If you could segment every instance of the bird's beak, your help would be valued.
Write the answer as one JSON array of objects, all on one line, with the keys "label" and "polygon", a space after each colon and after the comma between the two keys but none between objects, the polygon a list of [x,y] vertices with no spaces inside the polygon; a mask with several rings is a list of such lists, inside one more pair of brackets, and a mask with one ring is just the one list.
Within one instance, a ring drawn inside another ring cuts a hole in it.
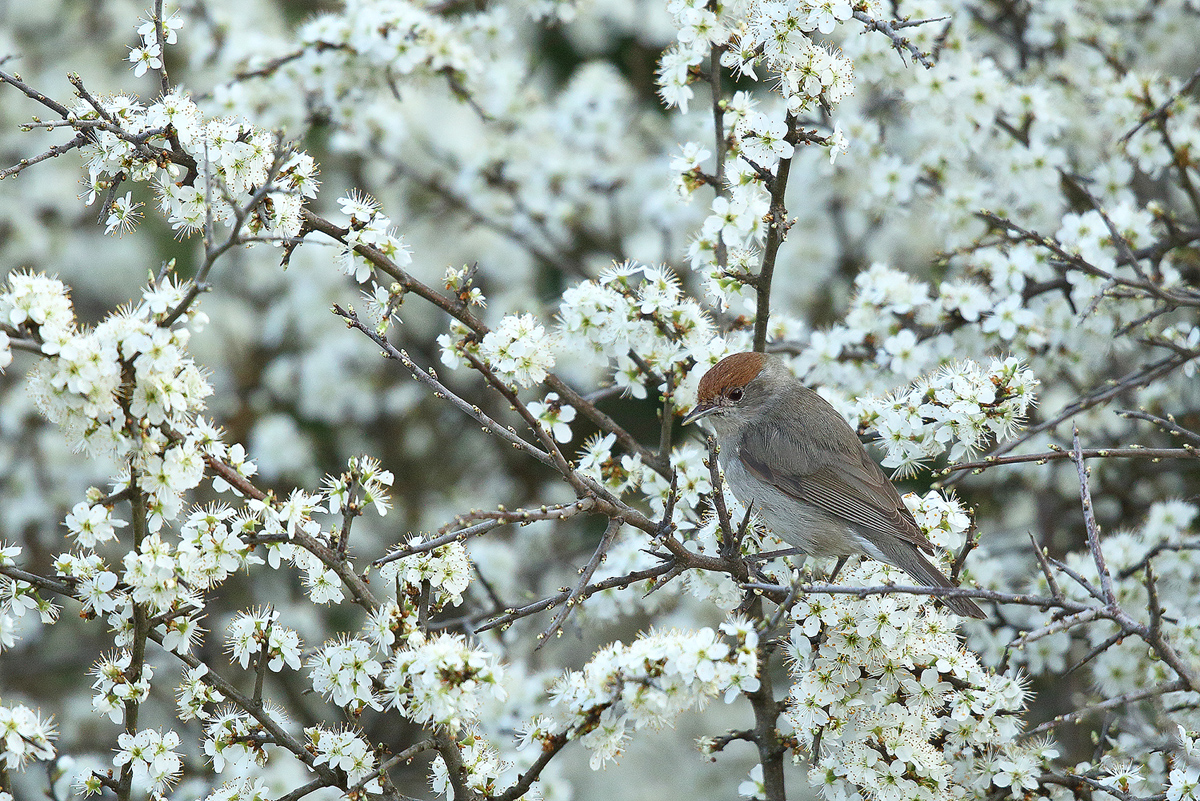
[{"label": "bird's beak", "polygon": [[700,404],[693,408],[684,418],[681,425],[686,425],[708,416],[718,411],[719,407],[715,404],[704,405]]}]

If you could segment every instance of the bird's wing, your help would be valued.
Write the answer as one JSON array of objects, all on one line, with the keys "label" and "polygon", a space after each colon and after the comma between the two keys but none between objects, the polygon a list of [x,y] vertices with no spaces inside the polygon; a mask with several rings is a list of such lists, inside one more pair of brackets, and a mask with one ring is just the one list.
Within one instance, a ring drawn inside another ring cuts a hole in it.
[{"label": "bird's wing", "polygon": [[[795,430],[786,437],[771,437],[760,427],[746,433],[738,447],[738,458],[753,475],[789,496],[849,522],[862,529],[864,534],[874,533],[882,537],[897,536],[923,550],[932,552],[932,546],[920,529],[890,481],[870,458],[856,437],[841,450],[815,451],[803,431]],[[802,444],[798,448],[780,449],[780,441]],[[756,458],[753,454],[776,454],[767,458]]]}]

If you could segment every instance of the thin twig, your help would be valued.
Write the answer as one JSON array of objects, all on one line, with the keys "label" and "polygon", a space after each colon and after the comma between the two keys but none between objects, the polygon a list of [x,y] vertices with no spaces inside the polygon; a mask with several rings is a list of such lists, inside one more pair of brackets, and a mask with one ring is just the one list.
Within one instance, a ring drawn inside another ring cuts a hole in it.
[{"label": "thin twig", "polygon": [[1165,419],[1140,410],[1115,410],[1116,415],[1123,417],[1138,419],[1153,423],[1168,433],[1183,439],[1192,445],[1200,447],[1200,433],[1191,430],[1180,426],[1172,415],[1168,415]]},{"label": "thin twig", "polygon": [[1042,547],[1037,541],[1032,532],[1028,532],[1032,544],[1035,555],[1046,579],[1052,596],[1056,601],[1061,600],[1063,596],[1056,579],[1052,571]]},{"label": "thin twig", "polygon": [[719,447],[714,437],[709,436],[706,441],[708,452],[706,464],[710,472],[710,483],[712,487],[710,500],[716,513],[719,526],[719,546],[721,554],[726,557],[731,556],[734,539],[734,535],[728,510],[725,500],[722,478],[719,463]]},{"label": "thin twig", "polygon": [[1095,599],[1101,603],[1106,603],[1105,599],[1100,590],[1078,572],[1061,561],[1047,556],[1047,560],[1058,570],[1071,578],[1079,585],[1083,588]]},{"label": "thin twig", "polygon": [[268,606],[266,613],[267,624],[264,631],[256,665],[255,683],[251,702],[261,707],[263,703],[263,693],[266,673],[268,669],[269,657],[270,636],[273,623],[273,614]]},{"label": "thin twig", "polygon": [[19,77],[0,70],[0,82],[7,83],[13,86],[31,98],[57,114],[64,120],[68,120],[72,114],[68,108],[38,91],[21,81]]},{"label": "thin twig", "polygon": [[1024,633],[1009,643],[1009,647],[1020,648],[1050,635],[1066,631],[1079,625],[1093,621],[1100,616],[1101,611],[1094,607],[1056,619],[1044,626]]},{"label": "thin twig", "polygon": [[856,9],[853,13],[854,18],[864,24],[868,31],[878,31],[886,35],[892,40],[893,48],[903,57],[906,53],[916,61],[929,70],[934,66],[929,54],[922,51],[918,48],[907,38],[898,33],[894,24],[890,22],[873,18],[864,11]]},{"label": "thin twig", "polygon": [[1147,689],[1121,695],[1056,717],[1037,726],[1021,735],[1022,739],[1027,739],[1051,730],[1063,724],[1075,722],[1095,713],[1124,706],[1139,701],[1169,693],[1186,690],[1187,686],[1181,679]]},{"label": "thin twig", "polygon": [[590,560],[580,572],[580,579],[560,611],[547,629],[538,635],[538,649],[560,630],[572,610],[580,601],[583,593],[599,565],[606,558],[608,550],[615,538],[621,527],[621,520],[610,519],[605,531]]},{"label": "thin twig", "polygon": [[334,313],[346,320],[349,326],[360,331],[382,348],[385,356],[401,363],[421,383],[432,389],[436,397],[447,399],[454,405],[474,419],[488,432],[493,434],[540,462],[550,467],[556,467],[555,463],[549,454],[517,435],[511,428],[505,427],[490,417],[477,406],[464,400],[439,381],[433,371],[420,368],[408,355],[406,351],[398,349],[368,326],[361,322],[353,310],[344,310],[336,304],[333,308]]},{"label": "thin twig", "polygon": [[[518,620],[554,607],[570,598],[573,590],[565,589],[553,595],[520,607],[507,610],[502,614],[488,620],[473,630],[480,633],[496,628],[504,628]],[[669,572],[674,567],[671,561],[650,568],[603,580],[587,586],[578,595],[580,601],[598,592],[613,589],[621,589],[643,581],[655,579]],[[434,624],[431,629],[455,628],[462,625],[462,621],[451,620]]]},{"label": "thin twig", "polygon": [[402,548],[387,554],[371,563],[372,567],[378,567],[400,559],[420,553],[428,552],[454,542],[462,542],[472,537],[492,530],[506,524],[505,521],[489,520],[430,540],[410,545],[406,543]]},{"label": "thin twig", "polygon": [[323,778],[319,778],[301,786],[281,797],[276,801],[298,801],[308,795],[324,787],[331,786],[331,782]]},{"label": "thin twig", "polygon": [[1088,480],[1088,471],[1082,456],[1077,426],[1073,432],[1073,460],[1076,462],[1080,485],[1080,494],[1086,528],[1088,546],[1099,575],[1100,586],[1106,603],[1111,607],[1116,607],[1116,599],[1112,583],[1112,578],[1106,565],[1099,539],[1099,526],[1095,518]]},{"label": "thin twig", "polygon": [[1062,675],[1065,677],[1075,672],[1084,666],[1094,658],[1098,656],[1116,644],[1120,643],[1128,634],[1124,631],[1119,631],[1094,647],[1080,659],[1066,669]]},{"label": "thin twig", "polygon": [[[1080,451],[1081,458],[1119,458],[1161,460],[1166,459],[1190,459],[1200,458],[1200,449],[1190,444],[1180,448],[1147,448],[1139,446],[1133,446],[1126,448],[1088,448]],[[992,467],[1024,463],[1044,464],[1051,461],[1075,458],[1073,452],[1056,449],[1044,454],[1024,454],[1008,456],[990,456],[978,461],[953,464],[948,466],[935,475],[942,476],[969,470],[977,473]]]},{"label": "thin twig", "polygon": [[[770,300],[775,266],[779,249],[792,223],[787,218],[785,199],[792,158],[780,158],[775,174],[769,179],[770,201],[767,217],[768,223],[767,235],[759,271],[752,284],[756,291],[756,311],[753,344],[753,351],[765,352],[770,311]],[[787,133],[783,139],[794,146],[797,141],[797,124],[794,116],[789,112],[786,116]]]},{"label": "thin twig", "polygon": [[515,801],[525,796],[549,763],[571,740],[566,734],[557,734],[542,742],[541,753],[531,766],[506,790],[494,799],[496,801]]},{"label": "thin twig", "polygon": [[[163,16],[163,0],[154,0],[154,5],[152,15],[155,32],[156,42],[159,48],[159,59],[162,65],[159,67],[160,91],[162,97],[166,97],[171,91],[171,84],[168,76],[167,61],[167,46]],[[178,142],[173,142],[173,147],[178,148]]]},{"label": "thin twig", "polygon": [[[940,598],[959,597],[994,601],[1002,603],[1041,607],[1061,608],[1069,613],[1085,611],[1093,607],[1064,598],[1059,600],[1050,597],[1021,593],[1011,593],[982,589],[958,587],[950,588],[909,585],[885,585],[861,587],[851,587],[836,585],[801,584],[799,592],[838,595],[848,595],[862,598],[870,596],[895,593],[930,596]],[[744,589],[758,592],[780,599],[786,598],[790,589],[789,585],[752,582],[742,585]]]},{"label": "thin twig", "polygon": [[8,169],[0,170],[0,180],[13,176],[28,168],[51,158],[57,157],[88,143],[89,139],[85,133],[79,133],[74,138],[63,144],[51,146],[48,150],[36,156],[20,160],[17,164]]},{"label": "thin twig", "polygon": [[569,504],[543,508],[539,510],[524,509],[512,511],[478,512],[457,519],[470,519],[487,518],[476,524],[449,532],[430,540],[412,544],[406,543],[401,547],[372,562],[372,567],[378,567],[393,561],[419,553],[429,552],[452,542],[461,542],[488,532],[505,525],[516,524],[522,525],[537,520],[565,520],[591,510],[595,505],[595,499],[588,497]]}]

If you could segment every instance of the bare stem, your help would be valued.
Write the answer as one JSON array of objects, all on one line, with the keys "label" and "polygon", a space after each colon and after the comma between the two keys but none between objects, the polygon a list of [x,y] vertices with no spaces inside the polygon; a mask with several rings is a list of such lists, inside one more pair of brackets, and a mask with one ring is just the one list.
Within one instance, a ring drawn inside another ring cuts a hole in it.
[{"label": "bare stem", "polygon": [[[757,297],[753,350],[765,353],[770,310],[770,299],[774,272],[779,248],[786,237],[791,224],[788,220],[785,202],[786,190],[790,173],[791,157],[780,159],[776,172],[770,181],[770,203],[767,215],[768,223],[766,242],[759,271],[754,281]],[[795,118],[789,113],[786,119],[788,131],[785,140],[794,145],[798,136]]]},{"label": "bare stem", "polygon": [[1073,460],[1076,464],[1079,477],[1081,502],[1086,526],[1087,542],[1098,572],[1102,592],[1105,602],[1110,606],[1115,606],[1116,602],[1111,575],[1108,570],[1099,541],[1099,526],[1095,518],[1088,480],[1088,470],[1082,458],[1078,431],[1075,427],[1073,435]]},{"label": "bare stem", "polygon": [[583,598],[583,593],[599,565],[605,559],[608,550],[621,527],[621,521],[616,519],[610,519],[605,531],[590,560],[580,572],[580,580],[570,594],[560,611],[547,629],[538,636],[538,649],[560,630],[572,610]]}]

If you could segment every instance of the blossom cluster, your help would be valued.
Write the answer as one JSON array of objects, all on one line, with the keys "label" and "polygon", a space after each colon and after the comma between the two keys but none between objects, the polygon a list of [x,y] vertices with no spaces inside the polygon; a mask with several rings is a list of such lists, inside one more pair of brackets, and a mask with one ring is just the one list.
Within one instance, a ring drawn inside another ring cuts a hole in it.
[{"label": "blossom cluster", "polygon": [[133,654],[126,649],[114,655],[102,657],[93,665],[92,673],[96,678],[92,685],[92,706],[95,711],[109,717],[112,722],[119,723],[124,721],[127,710],[126,703],[135,704],[143,702],[149,697],[154,671],[152,665],[143,663],[140,667],[140,674],[135,679],[130,676],[133,659]]},{"label": "blossom cluster", "polygon": [[483,361],[505,382],[521,387],[527,387],[540,384],[554,367],[557,347],[552,335],[532,314],[506,315],[494,329],[486,333],[480,342],[473,341],[467,329],[456,321],[451,324],[451,333],[438,336],[438,343],[441,347],[441,362],[455,370],[468,361],[468,355]]},{"label": "blossom cluster", "polygon": [[188,668],[183,671],[183,680],[177,691],[177,713],[180,720],[185,722],[195,719],[206,720],[211,717],[211,710],[224,701],[226,696],[203,680],[210,670],[207,664],[202,663],[194,668]]},{"label": "blossom cluster", "polygon": [[780,89],[787,101],[788,110],[793,113],[804,111],[822,97],[831,105],[836,105],[853,91],[853,66],[850,60],[835,49],[813,42],[813,33],[830,34],[836,26],[852,17],[852,4],[846,0],[790,3],[777,0],[762,0],[748,9],[745,21],[734,35],[730,48],[722,56],[722,65],[737,69],[744,75],[755,77],[754,66],[760,55],[768,68],[780,76]]},{"label": "blossom cluster", "polygon": [[315,754],[314,765],[327,765],[331,768],[345,771],[352,785],[362,784],[366,792],[379,793],[383,791],[378,776],[376,756],[369,744],[362,736],[350,728],[330,729],[319,727],[310,727],[305,729],[305,735]]},{"label": "blossom cluster", "polygon": [[220,584],[237,571],[254,564],[261,564],[262,559],[253,553],[253,547],[241,538],[252,533],[256,522],[253,517],[228,505],[216,503],[191,510],[179,527],[180,539],[176,554],[183,579],[187,585],[199,590],[207,590]]},{"label": "blossom cluster", "polygon": [[[0,651],[10,648],[16,643],[19,620],[28,612],[36,610],[42,623],[49,625],[57,621],[59,608],[39,593],[34,585],[20,579],[0,574]],[[24,550],[19,546],[0,542],[0,567],[13,567]]]},{"label": "blossom cluster", "polygon": [[359,507],[373,507],[380,517],[386,516],[390,507],[390,493],[394,480],[394,475],[391,471],[383,469],[378,459],[366,455],[350,458],[346,471],[339,475],[327,477],[322,491],[327,499],[327,511],[331,514],[340,514],[343,510],[354,511]]},{"label": "blossom cluster", "polygon": [[481,701],[486,696],[502,699],[505,695],[503,670],[494,654],[483,648],[473,647],[460,635],[444,633],[433,637],[413,636],[405,647],[396,652],[381,676],[382,689],[380,695],[388,708],[395,709],[405,717],[418,723],[432,723],[456,731],[477,721]]},{"label": "blossom cluster", "polygon": [[[990,673],[955,635],[950,614],[927,607],[915,596],[871,596],[860,599],[837,595],[809,595],[795,604],[789,648],[793,677],[788,715],[802,747],[812,750],[809,782],[828,799],[862,796],[888,799],[962,797],[1004,788],[1016,798],[1038,785],[1038,776],[1057,752],[1043,743],[1018,743],[1019,718],[1010,713],[1025,706],[1026,690],[1015,677]],[[842,574],[839,581],[853,586],[879,584],[892,570],[877,563],[863,563]],[[1022,766],[1020,770],[994,767],[1002,760]]]},{"label": "blossom cluster", "polygon": [[[202,459],[195,441],[167,442],[164,431],[184,427],[213,390],[186,351],[191,332],[187,326],[164,325],[185,297],[188,287],[167,277],[146,287],[140,303],[113,314],[93,328],[78,328],[65,285],[61,281],[32,273],[10,273],[4,291],[0,291],[0,316],[16,335],[34,344],[47,358],[30,376],[30,390],[44,415],[64,428],[74,447],[94,455],[137,453],[148,482],[145,488],[154,494],[152,529],[178,514],[179,492],[196,486],[203,471]],[[127,415],[151,428],[158,436],[139,436],[126,422]],[[199,326],[206,318],[182,316],[183,322]],[[109,526],[101,525],[105,537],[110,535]]]},{"label": "blossom cluster", "polygon": [[[299,233],[304,200],[317,196],[316,164],[309,154],[291,151],[275,134],[234,119],[207,119],[189,95],[173,92],[146,106],[126,94],[98,100],[94,106],[82,102],[73,110],[74,118],[85,123],[110,120],[120,133],[100,125],[94,137],[83,147],[88,175],[84,200],[89,205],[116,192],[124,180],[147,184],[157,196],[158,209],[180,236],[188,236],[206,227],[209,220],[231,226],[245,224],[246,232],[280,242]],[[141,220],[140,203],[129,191],[110,202],[106,232],[132,232]],[[170,143],[177,140],[179,150],[164,151],[161,145]],[[163,151],[171,154],[160,162]]]},{"label": "blossom cluster", "polygon": [[[593,479],[614,493],[621,494],[637,490],[645,496],[654,512],[659,515],[664,511],[672,491],[671,478],[661,474],[642,461],[639,455],[621,455],[615,448],[615,437],[595,435],[588,440],[579,454],[578,467],[580,473]],[[690,510],[699,506],[701,499],[712,491],[711,473],[705,462],[707,453],[703,447],[693,442],[685,442],[672,449],[670,460],[676,482],[674,490],[681,504],[673,511],[677,522],[686,518]]]},{"label": "blossom cluster", "polygon": [[859,403],[859,425],[877,430],[888,454],[882,463],[902,473],[912,472],[920,462],[938,456],[949,449],[949,459],[953,462],[974,454],[993,439],[1000,440],[1010,437],[1022,423],[1033,401],[1033,391],[1037,383],[1031,372],[1012,357],[994,360],[986,368],[973,362],[951,365],[923,378],[912,387],[881,398],[863,399]]},{"label": "blossom cluster", "polygon": [[[712,364],[727,352],[703,306],[685,293],[677,276],[668,267],[627,262],[605,269],[597,279],[579,283],[565,290],[559,307],[557,332],[564,342],[570,342],[573,355],[609,367],[615,384],[634,398],[646,398],[648,385],[664,397],[671,397],[692,362]],[[691,398],[685,393],[674,401],[680,407],[694,400],[694,385]]]},{"label": "blossom cluster", "polygon": [[24,768],[27,763],[34,760],[47,761],[55,758],[54,741],[58,735],[52,721],[42,719],[38,712],[22,704],[0,705],[0,764],[7,772]]},{"label": "blossom cluster", "polygon": [[[452,333],[439,335],[443,363],[455,369],[463,363],[465,351],[486,362],[500,377],[524,387],[541,383],[555,366],[557,356],[569,342],[574,349],[570,355],[611,368],[615,384],[635,398],[647,398],[647,384],[668,398],[694,359],[713,364],[725,353],[706,312],[696,300],[687,296],[674,272],[665,267],[627,262],[605,269],[596,280],[583,281],[565,291],[558,312],[558,326],[549,332],[530,314],[506,316],[475,345],[458,323],[452,324]],[[549,420],[556,437],[568,435],[561,425],[570,422],[572,411]],[[539,415],[548,407],[539,404]]]},{"label": "blossom cluster", "polygon": [[149,783],[151,795],[163,798],[165,790],[178,781],[183,769],[182,755],[177,751],[181,743],[180,735],[174,731],[162,732],[151,729],[143,729],[136,732],[122,732],[118,738],[118,750],[113,759],[113,767],[132,766],[134,781]]},{"label": "blossom cluster", "polygon": [[479,346],[479,355],[504,379],[523,387],[540,384],[554,365],[554,344],[544,327],[530,314],[504,316],[496,328],[485,335]]},{"label": "blossom cluster", "polygon": [[407,266],[412,260],[411,254],[401,237],[396,234],[390,217],[382,212],[379,203],[372,198],[356,193],[352,193],[339,199],[339,205],[343,213],[349,217],[349,225],[339,256],[340,269],[359,283],[366,283],[373,273],[371,264],[358,250],[358,246],[364,246],[386,257],[399,266]]},{"label": "blossom cluster", "polygon": [[667,106],[679,106],[685,113],[692,96],[690,69],[700,66],[709,56],[713,46],[727,45],[721,56],[721,64],[756,80],[755,66],[761,60],[777,76],[790,113],[805,111],[819,99],[836,106],[853,88],[853,65],[847,57],[812,39],[813,33],[829,34],[837,24],[850,18],[853,6],[845,0],[827,2],[767,0],[737,4],[739,13],[718,13],[702,3],[685,0],[673,0],[669,7],[678,28],[676,43],[661,57],[659,73],[660,92]]},{"label": "blossom cluster", "polygon": [[[579,739],[591,752],[590,765],[596,770],[623,753],[632,732],[649,726],[669,725],[682,711],[705,704],[709,698],[724,693],[727,703],[743,692],[752,692],[759,686],[758,633],[752,624],[738,618],[722,624],[721,631],[729,640],[707,627],[693,632],[674,630],[645,634],[628,645],[618,642],[599,650],[581,671],[567,671],[549,690],[558,723],[571,739]],[[552,735],[550,719],[535,722],[526,732],[525,742],[545,741]]]},{"label": "blossom cluster", "polygon": [[937,490],[931,490],[923,495],[908,492],[902,498],[921,530],[934,545],[948,551],[955,551],[962,547],[973,522],[970,514],[959,499],[948,496]]},{"label": "blossom cluster", "polygon": [[350,708],[357,713],[367,707],[378,709],[380,705],[374,696],[373,681],[383,668],[372,656],[371,642],[357,638],[343,638],[327,643],[308,659],[313,690],[328,698],[336,705]]},{"label": "blossom cluster", "polygon": [[[400,559],[389,562],[380,568],[379,573],[386,580],[414,587],[420,587],[427,583],[431,594],[430,601],[432,610],[439,610],[448,604],[456,606],[462,603],[462,596],[472,578],[472,567],[466,550],[460,542],[451,542],[433,549],[418,552]],[[409,539],[403,547],[409,548],[419,546],[423,540],[419,535]]]},{"label": "blossom cluster", "polygon": [[211,762],[214,773],[221,774],[228,772],[233,774],[242,773],[256,765],[260,766],[266,763],[267,755],[262,742],[265,729],[247,713],[226,704],[204,717],[204,734],[201,742],[205,757]]},{"label": "blossom cluster", "polygon": [[285,664],[293,670],[300,669],[300,637],[294,630],[278,624],[278,612],[269,610],[257,614],[241,611],[228,626],[227,641],[232,661],[239,663],[242,668],[247,668],[252,658],[268,659],[267,668],[278,673]]}]

